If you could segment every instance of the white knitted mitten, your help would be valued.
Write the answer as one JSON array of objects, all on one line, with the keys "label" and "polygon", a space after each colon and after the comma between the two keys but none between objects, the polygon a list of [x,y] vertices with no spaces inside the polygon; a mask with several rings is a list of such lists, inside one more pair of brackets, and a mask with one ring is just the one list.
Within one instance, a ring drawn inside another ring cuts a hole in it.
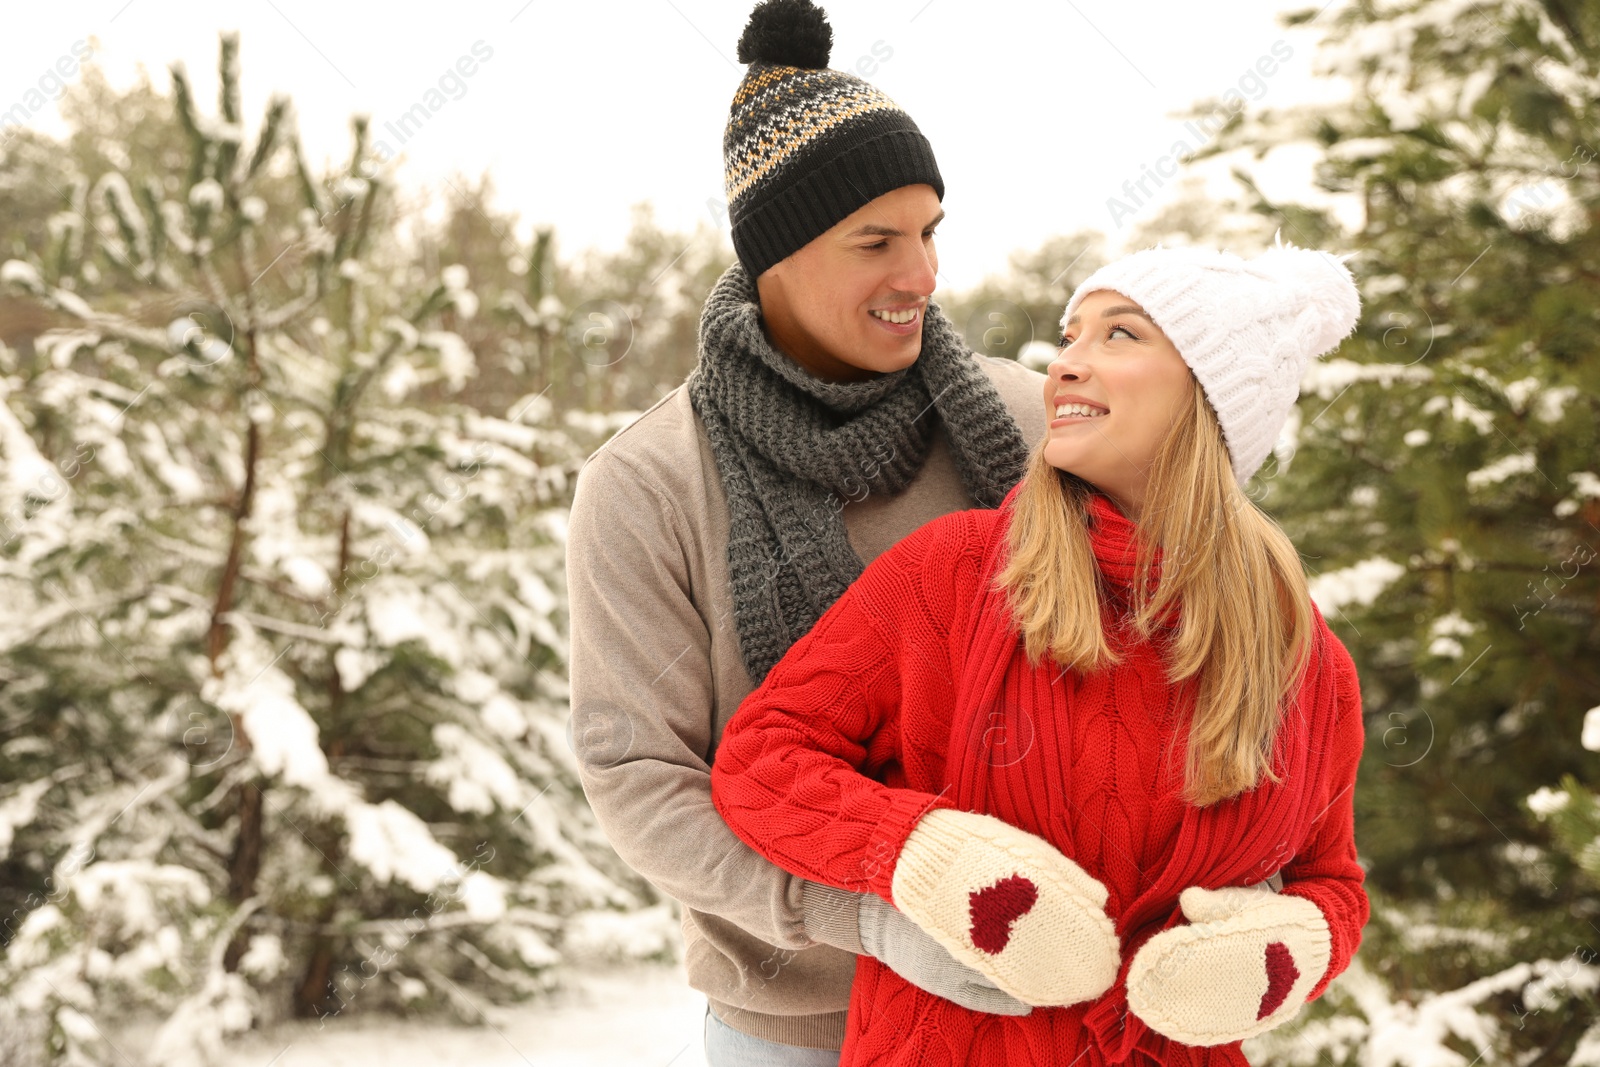
[{"label": "white knitted mitten", "polygon": [[982,973],[1001,989],[1022,1002],[1038,1006],[1070,1005],[1096,998],[1114,984],[1120,965],[1118,937],[1104,909],[1109,893],[1102,884],[1044,840],[985,814],[936,809],[923,816],[909,836],[898,859],[891,888],[895,905],[963,963]]},{"label": "white knitted mitten", "polygon": [[1192,925],[1170,928],[1154,935],[1135,953],[1126,979],[1129,1009],[1155,1031],[1190,1046],[1210,1046],[1238,1041],[1272,1029],[1294,1017],[1330,964],[1331,934],[1321,908],[1302,897],[1276,894],[1262,886],[1208,890],[1196,886],[1182,891],[1178,903]]}]

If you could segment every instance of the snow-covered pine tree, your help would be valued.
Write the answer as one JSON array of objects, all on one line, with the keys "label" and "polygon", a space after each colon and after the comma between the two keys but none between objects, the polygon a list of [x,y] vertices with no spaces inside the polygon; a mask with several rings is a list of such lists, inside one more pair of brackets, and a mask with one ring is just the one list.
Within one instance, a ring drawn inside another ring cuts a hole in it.
[{"label": "snow-covered pine tree", "polygon": [[1600,703],[1600,172],[1600,6],[1551,0],[1412,0],[1344,5],[1289,17],[1326,28],[1321,66],[1354,87],[1349,102],[1249,115],[1221,134],[1205,155],[1304,141],[1320,147],[1319,185],[1359,205],[1360,227],[1343,233],[1326,209],[1253,201],[1295,243],[1352,251],[1365,302],[1360,333],[1307,379],[1287,464],[1259,488],[1306,557],[1317,599],[1358,660],[1370,725],[1357,794],[1357,834],[1376,907],[1357,966],[1305,1025],[1261,1040],[1256,1062],[1358,1062],[1365,1064],[1600,1064],[1600,904],[1594,795],[1600,757],[1577,743],[1585,710]]},{"label": "snow-covered pine tree", "polygon": [[149,1063],[205,1063],[224,1035],[286,1012],[320,1016],[379,1007],[442,1007],[478,1019],[487,1004],[547,989],[564,944],[584,918],[656,899],[606,847],[584,805],[564,730],[563,506],[576,450],[537,393],[492,416],[453,400],[474,371],[474,355],[455,330],[480,302],[463,266],[424,269],[398,240],[386,176],[367,159],[366,121],[356,119],[350,164],[321,178],[303,160],[288,99],[274,98],[253,134],[239,111],[238,38],[222,37],[219,114],[203,114],[179,65],[161,141],[117,144],[103,169],[53,174],[65,197],[43,243],[24,252],[1,230],[3,306],[38,327],[0,327],[0,482],[0,587],[0,853],[6,921],[0,983],[8,1009],[37,1043],[7,1050],[60,1063],[122,1063],[122,1021],[142,1008],[168,1019],[151,1041]]},{"label": "snow-covered pine tree", "polygon": [[1015,252],[1009,257],[1007,270],[959,293],[939,296],[940,308],[974,351],[997,358],[1018,359],[1042,370],[1061,334],[1059,323],[1062,309],[1077,284],[1106,262],[1105,236],[1093,230],[1082,230],[1071,234],[1050,236],[1035,249]]}]

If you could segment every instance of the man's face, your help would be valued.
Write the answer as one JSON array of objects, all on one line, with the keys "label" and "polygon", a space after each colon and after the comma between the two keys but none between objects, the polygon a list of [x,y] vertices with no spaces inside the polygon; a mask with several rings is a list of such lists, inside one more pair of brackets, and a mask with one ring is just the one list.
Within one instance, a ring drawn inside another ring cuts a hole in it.
[{"label": "man's face", "polygon": [[920,355],[924,312],[936,284],[937,259],[933,231],[944,215],[933,187],[923,184],[898,188],[874,199],[759,276],[757,283],[765,330],[775,346],[814,375],[831,381],[861,381],[911,365]]}]

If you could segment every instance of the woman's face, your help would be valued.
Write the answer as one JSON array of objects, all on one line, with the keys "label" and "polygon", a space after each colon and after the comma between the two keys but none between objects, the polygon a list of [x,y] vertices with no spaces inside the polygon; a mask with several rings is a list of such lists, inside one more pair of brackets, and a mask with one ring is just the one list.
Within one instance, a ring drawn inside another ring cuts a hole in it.
[{"label": "woman's face", "polygon": [[1111,497],[1129,517],[1137,517],[1151,465],[1165,436],[1192,397],[1192,374],[1173,344],[1134,301],[1114,291],[1099,290],[1084,297],[1064,327],[1062,346],[1048,367],[1043,396],[1049,422],[1044,458],[1053,466],[1083,478]]}]

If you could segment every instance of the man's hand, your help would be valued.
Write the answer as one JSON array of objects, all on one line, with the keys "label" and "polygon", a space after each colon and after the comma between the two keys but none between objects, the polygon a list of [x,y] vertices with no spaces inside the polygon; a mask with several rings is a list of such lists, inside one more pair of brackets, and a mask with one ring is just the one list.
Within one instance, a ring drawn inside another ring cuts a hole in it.
[{"label": "man's hand", "polygon": [[1002,991],[981,973],[959,962],[941,945],[909,918],[874,894],[863,894],[859,908],[859,930],[864,950],[918,988],[972,1010],[992,1014],[1020,1016],[1031,1013],[1032,1008]]}]

